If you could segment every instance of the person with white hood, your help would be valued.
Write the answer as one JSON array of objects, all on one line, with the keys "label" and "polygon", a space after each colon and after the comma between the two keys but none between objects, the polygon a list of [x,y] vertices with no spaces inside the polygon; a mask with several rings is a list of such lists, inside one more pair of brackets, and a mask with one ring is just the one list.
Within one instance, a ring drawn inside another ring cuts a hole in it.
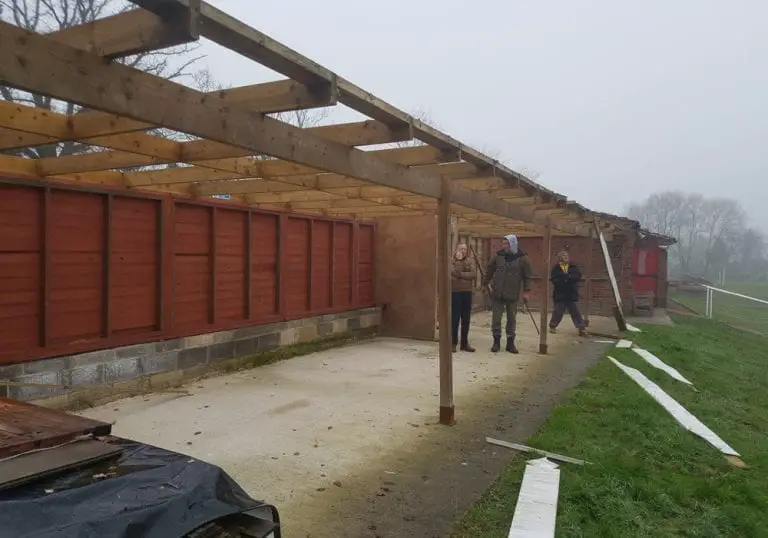
[{"label": "person with white hood", "polygon": [[516,316],[518,303],[521,298],[524,302],[528,301],[530,291],[532,272],[529,258],[518,248],[518,238],[514,235],[506,235],[503,240],[501,248],[491,260],[485,272],[483,286],[490,286],[492,305],[492,327],[493,344],[491,351],[495,353],[501,350],[501,324],[502,316],[506,311],[506,351],[515,354],[519,353],[515,343],[516,329]]}]

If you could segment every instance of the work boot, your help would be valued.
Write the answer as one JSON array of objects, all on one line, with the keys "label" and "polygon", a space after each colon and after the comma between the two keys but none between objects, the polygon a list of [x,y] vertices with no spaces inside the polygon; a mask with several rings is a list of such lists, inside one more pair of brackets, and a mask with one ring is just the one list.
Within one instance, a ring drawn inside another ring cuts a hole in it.
[{"label": "work boot", "polygon": [[476,351],[475,348],[471,347],[468,343],[463,343],[460,348],[463,351],[473,353]]},{"label": "work boot", "polygon": [[457,347],[454,343],[452,346],[452,352],[455,353],[457,352]]},{"label": "work boot", "polygon": [[513,354],[518,354],[519,352],[515,345],[515,341],[514,337],[508,337],[507,340],[506,347],[506,351]]},{"label": "work boot", "polygon": [[580,330],[579,328],[579,333],[578,333],[580,337],[585,337],[587,336],[587,332],[585,328],[581,328]]},{"label": "work boot", "polygon": [[551,334],[556,334],[557,332],[557,331],[556,327],[552,326],[550,326],[549,330]]},{"label": "work boot", "polygon": [[491,352],[496,353],[500,351],[500,340],[501,340],[500,336],[494,336],[493,339],[493,344],[491,350]]}]

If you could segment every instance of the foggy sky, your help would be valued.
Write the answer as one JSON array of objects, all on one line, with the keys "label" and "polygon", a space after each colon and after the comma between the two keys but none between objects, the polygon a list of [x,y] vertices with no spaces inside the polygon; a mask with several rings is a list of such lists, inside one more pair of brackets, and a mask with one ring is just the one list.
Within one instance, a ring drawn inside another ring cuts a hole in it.
[{"label": "foggy sky", "polygon": [[[751,223],[768,232],[768,214],[762,208],[768,197],[768,153],[763,150],[768,139],[768,2],[757,0],[656,0],[630,1],[518,0],[393,0],[375,3],[357,0],[214,0],[210,3],[289,46],[403,110],[424,110],[443,131],[478,149],[499,152],[506,165],[538,171],[540,183],[592,209],[623,214],[627,205],[656,191],[673,189],[738,199],[750,213]],[[282,78],[255,63],[207,42],[201,51],[207,55],[203,61],[220,83],[241,85]],[[355,115],[333,115],[333,121],[355,121]]]}]

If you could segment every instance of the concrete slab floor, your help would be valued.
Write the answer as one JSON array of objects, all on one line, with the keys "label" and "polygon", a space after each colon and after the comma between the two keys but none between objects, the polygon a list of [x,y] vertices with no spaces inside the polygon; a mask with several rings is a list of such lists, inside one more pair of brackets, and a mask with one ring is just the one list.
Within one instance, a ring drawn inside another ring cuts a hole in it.
[{"label": "concrete slab floor", "polygon": [[[576,383],[603,349],[593,338],[579,338],[567,319],[556,335],[550,335],[550,355],[537,356],[538,338],[528,316],[518,314],[520,355],[490,353],[490,315],[486,312],[475,314],[470,339],[479,352],[454,354],[455,399],[458,424],[453,428],[437,425],[438,399],[437,343],[390,339],[380,339],[292,359],[264,367],[203,380],[190,386],[191,396],[156,395],[127,399],[81,413],[85,416],[115,422],[114,434],[184,453],[223,467],[249,494],[279,507],[287,538],[423,536],[447,536],[454,521],[483,493],[514,453],[485,444],[485,434],[520,443],[533,433],[563,390]],[[608,330],[616,325],[612,319],[591,318],[591,329]],[[567,451],[567,447],[541,447],[554,451]]]}]

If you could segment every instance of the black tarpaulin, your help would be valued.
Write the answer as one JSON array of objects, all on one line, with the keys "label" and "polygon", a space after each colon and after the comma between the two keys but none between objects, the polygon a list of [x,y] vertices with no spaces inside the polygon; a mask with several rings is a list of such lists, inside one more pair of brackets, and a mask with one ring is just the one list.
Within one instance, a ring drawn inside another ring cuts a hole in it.
[{"label": "black tarpaulin", "polygon": [[117,458],[9,490],[0,492],[0,538],[179,538],[210,522],[226,516],[263,507],[268,509],[277,517],[273,508],[251,498],[220,468],[177,453],[127,440],[118,439],[114,442],[125,450]]}]

